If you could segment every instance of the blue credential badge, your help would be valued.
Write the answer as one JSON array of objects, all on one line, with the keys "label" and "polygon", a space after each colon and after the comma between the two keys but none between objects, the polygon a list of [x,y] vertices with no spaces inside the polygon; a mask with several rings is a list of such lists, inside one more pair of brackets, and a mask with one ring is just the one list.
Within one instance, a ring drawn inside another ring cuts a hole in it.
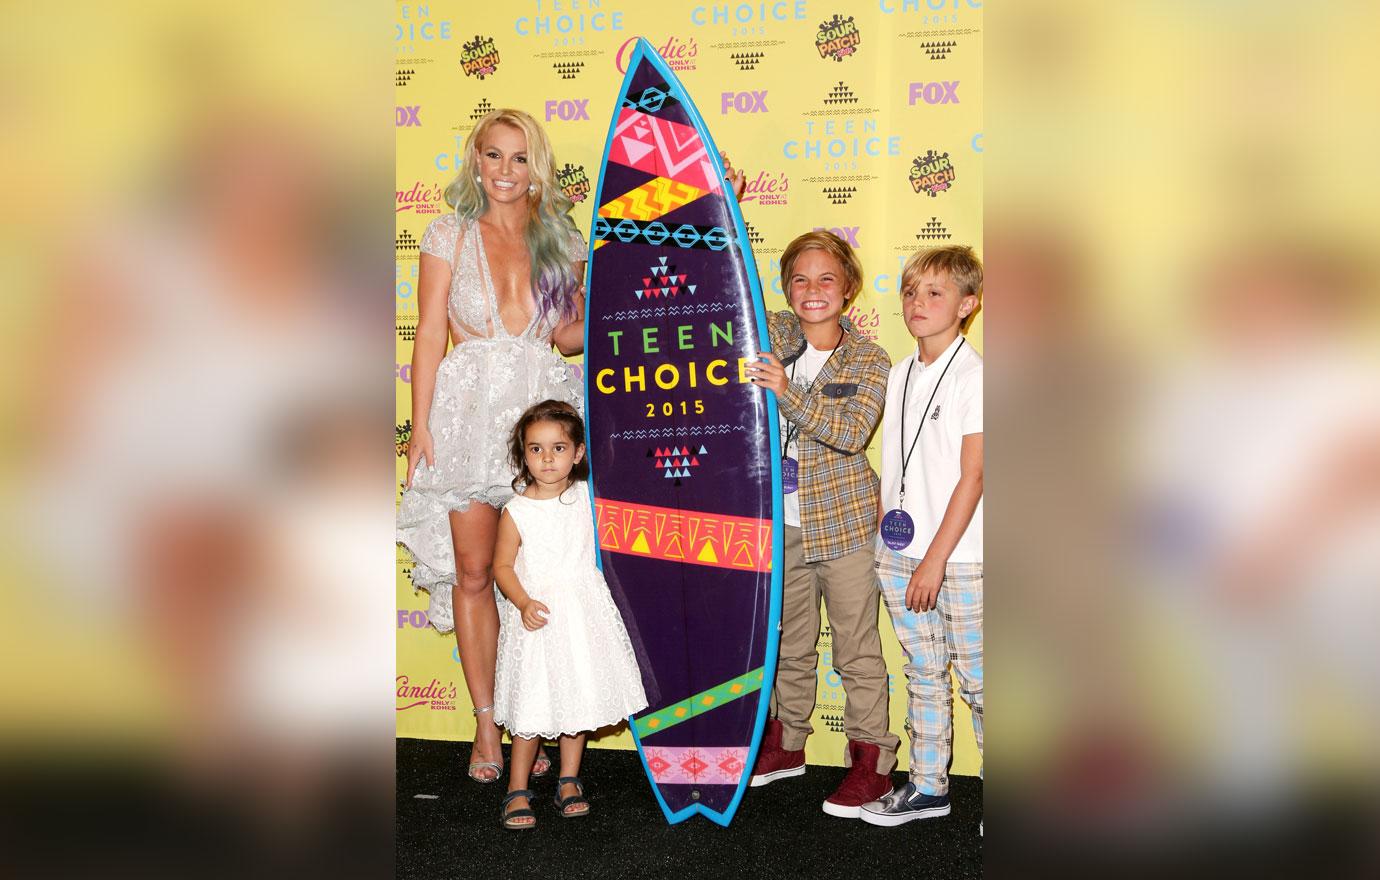
[{"label": "blue credential badge", "polygon": [[890,548],[895,551],[899,551],[909,546],[915,537],[915,527],[912,517],[902,509],[897,508],[887,512],[882,520],[879,531],[883,541]]},{"label": "blue credential badge", "polygon": [[791,457],[782,458],[781,468],[782,488],[784,494],[793,494],[798,490],[799,468],[797,459]]}]

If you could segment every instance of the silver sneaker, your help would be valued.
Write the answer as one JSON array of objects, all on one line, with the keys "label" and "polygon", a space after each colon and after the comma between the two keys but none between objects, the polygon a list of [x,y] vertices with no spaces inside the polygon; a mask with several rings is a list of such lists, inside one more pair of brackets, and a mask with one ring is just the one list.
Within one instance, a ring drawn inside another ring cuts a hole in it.
[{"label": "silver sneaker", "polygon": [[867,823],[880,826],[894,826],[920,819],[933,818],[950,815],[950,801],[948,795],[926,795],[918,791],[913,782],[907,782],[879,800],[863,805],[860,810],[860,818]]}]

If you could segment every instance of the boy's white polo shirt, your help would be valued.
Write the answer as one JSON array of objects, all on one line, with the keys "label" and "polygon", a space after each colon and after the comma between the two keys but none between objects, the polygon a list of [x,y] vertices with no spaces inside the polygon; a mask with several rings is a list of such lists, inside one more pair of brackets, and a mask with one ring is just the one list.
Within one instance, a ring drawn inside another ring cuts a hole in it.
[{"label": "boy's white polo shirt", "polygon": [[[915,524],[915,536],[909,545],[896,552],[915,559],[923,557],[940,524],[960,476],[960,457],[963,435],[983,432],[982,358],[961,335],[928,367],[914,353],[896,364],[889,375],[883,420],[881,458],[881,499],[884,512],[899,507],[903,442],[907,450],[916,443],[905,470],[905,496],[903,508]],[[948,561],[958,563],[981,563],[983,559],[983,504],[980,498],[971,521]],[[905,406],[905,437],[901,438],[901,412]],[[935,384],[943,373],[943,379],[936,392]],[[905,387],[908,370],[910,375],[908,392]],[[922,413],[933,392],[933,400]]]}]

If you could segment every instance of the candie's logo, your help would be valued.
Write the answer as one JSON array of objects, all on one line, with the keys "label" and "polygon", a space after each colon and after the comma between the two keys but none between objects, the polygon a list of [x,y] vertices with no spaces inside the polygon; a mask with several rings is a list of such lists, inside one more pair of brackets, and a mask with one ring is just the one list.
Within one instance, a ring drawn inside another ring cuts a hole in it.
[{"label": "candie's logo", "polygon": [[760,205],[787,205],[787,194],[790,184],[789,178],[784,172],[772,174],[762,170],[754,179],[747,180],[745,192],[739,203],[746,203],[755,201]]},{"label": "candie's logo", "polygon": [[[696,70],[697,41],[692,37],[684,41],[671,35],[663,45],[655,47],[656,51],[673,71],[679,72]],[[631,59],[637,37],[627,39],[620,47],[616,55],[616,66],[619,73],[626,73],[629,60]]]},{"label": "candie's logo", "polygon": [[444,684],[432,677],[426,685],[414,685],[408,675],[400,675],[395,678],[397,706],[395,710],[400,711],[425,706],[433,710],[454,711],[457,688],[453,680]]},{"label": "candie's logo", "polygon": [[861,41],[861,34],[851,15],[845,19],[836,13],[831,19],[820,23],[815,39],[817,50],[821,58],[830,58],[840,63],[845,57],[856,53]]},{"label": "candie's logo", "polygon": [[487,76],[494,74],[501,59],[493,38],[475,35],[474,39],[464,43],[461,61],[463,71],[466,76],[474,76],[482,81]]},{"label": "candie's logo", "polygon": [[869,340],[877,341],[880,330],[881,316],[875,307],[864,310],[855,305],[848,310],[847,315],[858,334]]},{"label": "candie's logo", "polygon": [[567,163],[557,172],[557,182],[565,195],[573,202],[578,203],[584,201],[591,187],[589,178],[583,166],[575,166]]},{"label": "candie's logo", "polygon": [[444,189],[440,184],[428,183],[418,180],[409,190],[396,190],[396,212],[412,211],[416,214],[440,214],[444,203]]},{"label": "candie's logo", "polygon": [[936,197],[941,192],[950,189],[957,174],[947,152],[939,153],[930,149],[925,155],[916,157],[909,171],[909,179],[915,193],[925,192],[932,197]]}]

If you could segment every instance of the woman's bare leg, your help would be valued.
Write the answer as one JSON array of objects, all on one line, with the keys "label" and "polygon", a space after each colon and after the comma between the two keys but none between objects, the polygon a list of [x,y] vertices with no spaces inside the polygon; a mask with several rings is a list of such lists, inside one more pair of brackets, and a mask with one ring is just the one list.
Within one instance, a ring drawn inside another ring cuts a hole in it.
[{"label": "woman's bare leg", "polygon": [[[486,504],[475,502],[465,512],[450,512],[450,523],[457,568],[457,582],[452,590],[455,633],[466,685],[475,708],[493,705],[499,620],[493,592],[492,564],[499,512]],[[476,732],[472,760],[502,764],[501,735],[490,711],[476,716]]]},{"label": "woman's bare leg", "polygon": [[[475,708],[493,705],[499,620],[493,592],[492,562],[499,512],[488,505],[474,502],[466,512],[450,512],[450,523],[457,568],[457,584],[451,589],[456,638],[467,688]],[[476,715],[476,734],[472,760],[502,764],[501,731],[494,723],[492,712]],[[538,740],[537,760],[546,758]],[[479,771],[487,777],[497,779],[492,771]]]}]

